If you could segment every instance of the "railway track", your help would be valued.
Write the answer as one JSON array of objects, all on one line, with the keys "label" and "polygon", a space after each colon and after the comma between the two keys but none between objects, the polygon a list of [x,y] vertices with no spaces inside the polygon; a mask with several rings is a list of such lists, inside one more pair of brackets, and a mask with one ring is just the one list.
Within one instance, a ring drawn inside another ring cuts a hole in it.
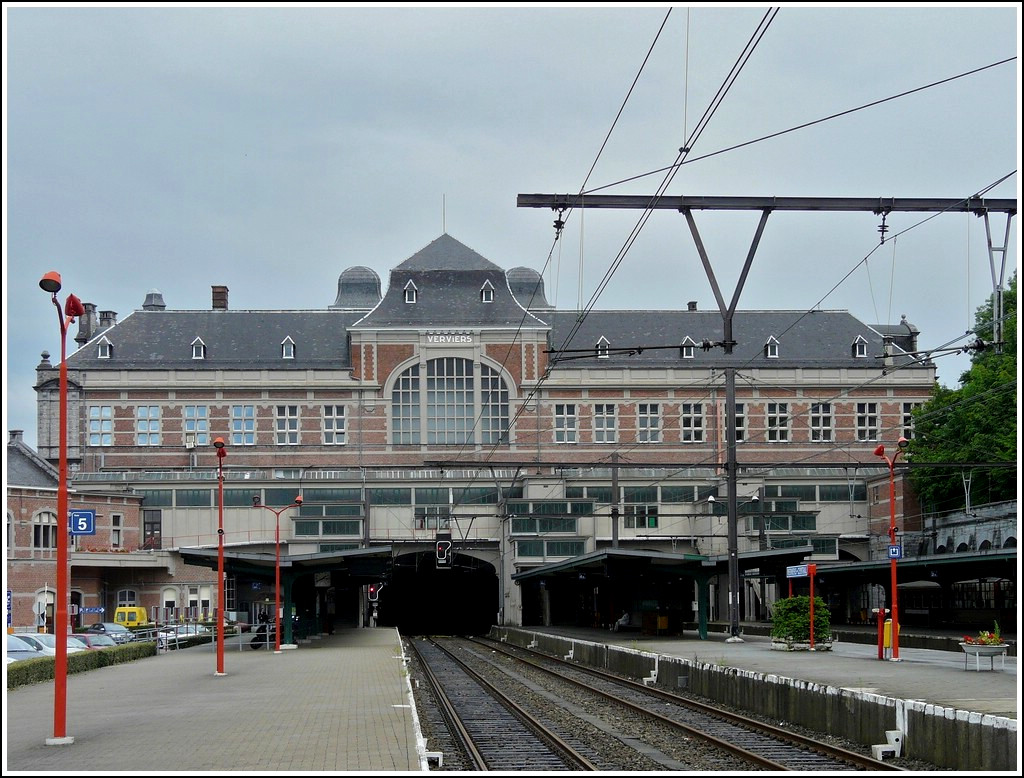
[{"label": "railway track", "polygon": [[[531,704],[544,708],[559,704],[582,721],[575,728],[577,741],[594,747],[593,762],[603,770],[666,770],[699,769],[708,762],[717,770],[750,769],[781,771],[900,771],[899,767],[718,708],[554,657],[485,639],[445,639],[447,652],[506,690],[521,706]],[[518,754],[511,754],[512,769],[529,769],[518,764]],[[504,738],[505,748],[511,748],[515,738]]]},{"label": "railway track", "polygon": [[472,770],[561,771],[592,771],[600,769],[588,757],[553,731],[540,719],[525,710],[447,650],[431,639],[412,644],[434,693],[449,731]]},{"label": "railway track", "polygon": [[694,737],[704,738],[764,769],[795,771],[834,771],[845,770],[902,771],[899,767],[745,716],[608,673],[528,649],[512,648],[498,642],[484,639],[468,639],[474,644],[518,658],[554,678],[573,683],[637,712],[657,719]]}]

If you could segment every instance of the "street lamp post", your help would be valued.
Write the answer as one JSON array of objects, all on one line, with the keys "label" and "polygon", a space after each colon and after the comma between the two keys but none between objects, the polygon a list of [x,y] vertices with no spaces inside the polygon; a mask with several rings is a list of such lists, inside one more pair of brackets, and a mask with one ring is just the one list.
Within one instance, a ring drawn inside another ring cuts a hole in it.
[{"label": "street lamp post", "polygon": [[890,457],[886,457],[884,445],[878,445],[874,451],[874,455],[882,457],[888,466],[890,478],[890,513],[889,546],[888,552],[891,564],[891,623],[892,661],[900,661],[898,639],[899,622],[898,617],[897,592],[897,562],[899,551],[896,541],[895,498],[895,486],[894,469],[896,460],[907,447],[909,442],[906,438],[901,436],[897,442],[897,451]]},{"label": "street lamp post", "polygon": [[55,617],[55,631],[57,638],[55,648],[53,737],[45,739],[46,745],[65,745],[73,743],[75,739],[66,735],[67,653],[67,640],[63,637],[69,630],[69,606],[68,527],[67,443],[68,425],[67,401],[68,385],[66,358],[66,338],[68,326],[76,317],[84,315],[85,309],[78,297],[69,293],[63,311],[56,297],[62,286],[60,274],[52,270],[45,274],[39,282],[39,287],[49,294],[57,311],[61,340],[61,353],[59,373],[59,458],[57,500],[57,555]]},{"label": "street lamp post", "polygon": [[225,602],[224,567],[223,482],[223,461],[227,454],[223,438],[218,437],[212,442],[217,451],[218,463],[218,589],[216,639],[217,643],[217,663],[216,676],[225,676],[224,663],[224,638]]},{"label": "street lamp post", "polygon": [[280,598],[281,585],[280,578],[280,530],[279,525],[280,515],[286,510],[296,507],[302,507],[302,497],[298,495],[290,505],[277,509],[261,504],[259,495],[253,495],[253,506],[271,511],[275,514],[275,615],[276,621],[275,630],[275,653],[281,653],[281,634],[284,624]]}]

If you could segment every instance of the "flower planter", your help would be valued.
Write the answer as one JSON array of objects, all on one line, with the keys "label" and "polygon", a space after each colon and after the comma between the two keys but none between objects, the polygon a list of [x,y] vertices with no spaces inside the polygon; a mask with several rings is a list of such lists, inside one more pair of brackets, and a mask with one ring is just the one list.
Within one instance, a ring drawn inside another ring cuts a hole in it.
[{"label": "flower planter", "polygon": [[832,639],[821,641],[816,640],[812,649],[809,640],[789,640],[776,638],[772,637],[770,646],[771,650],[788,651],[829,651],[832,647]]},{"label": "flower planter", "polygon": [[1005,656],[1009,648],[1008,644],[986,644],[961,642],[959,645],[965,653],[965,668],[967,670],[968,658],[973,655],[976,662],[976,670],[980,670],[980,657],[990,657],[990,669],[994,670],[994,658],[1000,655],[1002,662],[1002,666],[1005,667]]}]

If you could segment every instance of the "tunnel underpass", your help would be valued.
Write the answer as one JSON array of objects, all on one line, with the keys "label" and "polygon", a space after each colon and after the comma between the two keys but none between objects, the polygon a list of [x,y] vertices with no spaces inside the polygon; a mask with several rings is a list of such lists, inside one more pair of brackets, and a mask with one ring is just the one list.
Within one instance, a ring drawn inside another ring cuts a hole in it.
[{"label": "tunnel underpass", "polygon": [[378,602],[378,626],[393,626],[406,635],[429,634],[486,634],[495,621],[498,604],[498,580],[495,569],[491,564],[466,554],[454,553],[450,567],[438,568],[433,552],[399,555],[395,560],[390,578],[380,592]]}]

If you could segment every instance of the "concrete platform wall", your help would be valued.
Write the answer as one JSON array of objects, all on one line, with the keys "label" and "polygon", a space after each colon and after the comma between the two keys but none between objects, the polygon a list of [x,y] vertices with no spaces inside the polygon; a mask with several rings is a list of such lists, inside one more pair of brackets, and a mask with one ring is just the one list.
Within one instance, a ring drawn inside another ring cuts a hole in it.
[{"label": "concrete platform wall", "polygon": [[831,734],[868,746],[886,743],[886,730],[904,731],[904,753],[952,770],[993,771],[1017,770],[1017,729],[1015,720],[856,691],[720,665],[508,627],[493,627],[488,637],[521,647],[528,647],[561,658],[571,654],[572,661],[639,680],[655,676],[655,685],[670,691],[686,691],[732,707]]}]

